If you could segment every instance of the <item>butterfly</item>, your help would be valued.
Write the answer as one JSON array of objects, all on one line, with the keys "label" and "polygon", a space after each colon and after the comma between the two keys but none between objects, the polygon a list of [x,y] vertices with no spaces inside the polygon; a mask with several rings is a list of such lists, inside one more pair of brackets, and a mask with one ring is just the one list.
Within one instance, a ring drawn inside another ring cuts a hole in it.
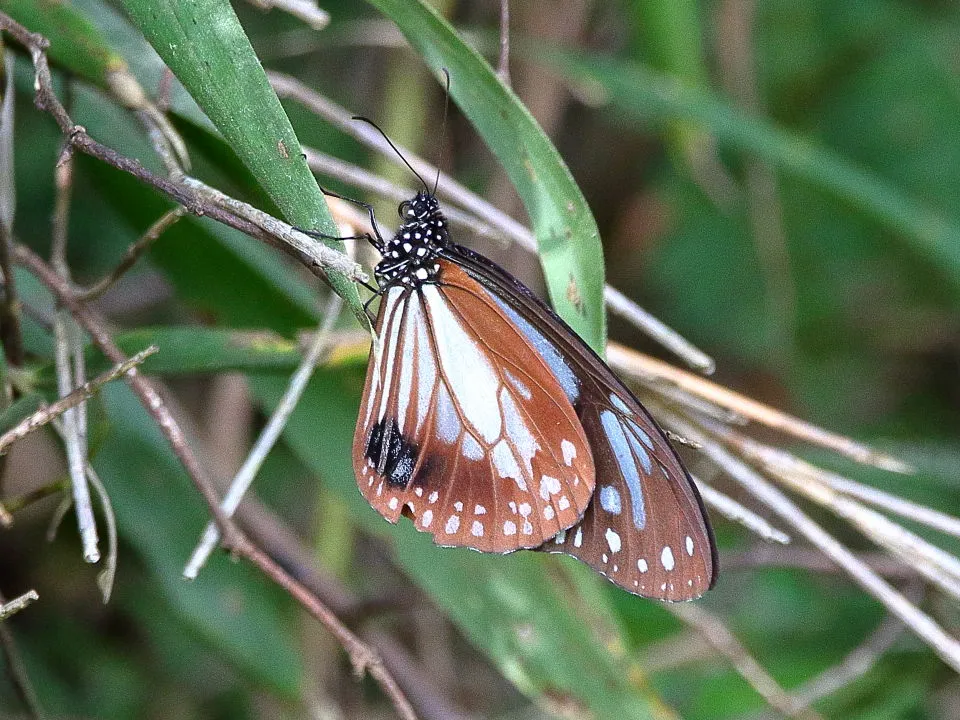
[{"label": "butterfly", "polygon": [[699,597],[715,583],[718,568],[716,547],[701,497],[666,436],[635,397],[588,345],[528,288],[484,256],[454,243],[436,196],[424,182],[424,189],[398,207],[402,225],[388,242],[381,235],[368,205],[375,236],[365,236],[383,256],[375,268],[379,299],[367,375],[352,449],[354,470],[362,494],[381,515],[394,524],[404,515],[442,546],[460,546],[496,554],[528,549],[575,556],[630,593],[675,602]]}]

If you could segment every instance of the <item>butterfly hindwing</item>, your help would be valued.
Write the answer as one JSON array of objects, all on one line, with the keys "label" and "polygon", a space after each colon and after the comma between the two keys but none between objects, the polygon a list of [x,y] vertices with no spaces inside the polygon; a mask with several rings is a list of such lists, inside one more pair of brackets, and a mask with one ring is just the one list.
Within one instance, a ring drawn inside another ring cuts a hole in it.
[{"label": "butterfly hindwing", "polygon": [[698,597],[714,583],[717,568],[715,544],[699,494],[667,439],[635,397],[582,340],[528,290],[499,267],[465,248],[451,246],[447,254],[489,291],[489,295],[543,356],[567,393],[587,437],[593,456],[597,476],[594,498],[580,522],[539,549],[550,552],[560,552],[577,557],[629,592],[657,599],[684,600]]},{"label": "butterfly hindwing", "polygon": [[402,513],[411,517],[419,530],[432,533],[438,544],[470,547],[494,553],[536,547],[580,520],[592,497],[595,473],[587,438],[566,393],[544,359],[477,282],[452,263],[444,261],[437,281],[415,287],[390,287],[383,296],[353,450],[354,466],[362,493],[386,519],[396,523]]}]

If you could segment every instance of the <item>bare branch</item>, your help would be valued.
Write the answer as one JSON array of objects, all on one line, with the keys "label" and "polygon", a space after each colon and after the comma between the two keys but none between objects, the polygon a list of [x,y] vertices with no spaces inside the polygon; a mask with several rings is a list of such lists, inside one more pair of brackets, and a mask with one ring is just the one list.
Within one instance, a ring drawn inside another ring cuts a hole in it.
[{"label": "bare branch", "polygon": [[92,397],[106,384],[123,376],[159,350],[155,345],[149,347],[132,357],[116,365],[106,372],[77,388],[66,396],[51,404],[41,408],[23,420],[0,437],[0,454],[4,453],[12,443],[41,427],[62,414],[68,409],[76,406]]},{"label": "bare branch", "polygon": [[7,359],[13,366],[20,366],[25,362],[16,284],[12,269],[12,258],[13,226],[15,205],[14,154],[14,54],[7,49],[3,54],[4,65],[3,72],[4,89],[0,113],[0,274],[3,280],[3,295],[0,299],[0,341]]},{"label": "bare branch", "polygon": [[31,590],[7,602],[0,601],[0,623],[28,606],[39,599],[38,593],[34,590]]},{"label": "bare branch", "polygon": [[499,54],[497,70],[497,75],[507,87],[511,87],[509,59],[510,49],[510,15],[509,0],[500,0],[500,15],[499,30],[500,34],[499,43]]}]

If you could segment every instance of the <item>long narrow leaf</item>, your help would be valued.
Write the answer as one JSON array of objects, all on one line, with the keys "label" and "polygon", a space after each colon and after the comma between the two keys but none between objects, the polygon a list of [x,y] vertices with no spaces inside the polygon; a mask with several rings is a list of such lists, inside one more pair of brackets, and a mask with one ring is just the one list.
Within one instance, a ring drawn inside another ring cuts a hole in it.
[{"label": "long narrow leaf", "polygon": [[538,240],[541,258],[551,299],[559,314],[599,353],[605,348],[606,330],[603,300],[604,271],[601,245],[596,224],[583,196],[556,150],[529,112],[513,92],[503,84],[486,61],[459,37],[446,21],[422,0],[370,0],[371,4],[390,17],[437,75],[446,67],[451,77],[451,95],[506,170],[525,205]]}]

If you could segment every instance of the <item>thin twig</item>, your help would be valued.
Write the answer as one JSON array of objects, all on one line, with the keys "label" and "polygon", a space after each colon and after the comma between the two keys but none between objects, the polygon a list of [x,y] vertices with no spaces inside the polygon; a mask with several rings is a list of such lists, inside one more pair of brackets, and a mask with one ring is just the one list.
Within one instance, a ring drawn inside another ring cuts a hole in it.
[{"label": "thin twig", "polygon": [[24,609],[39,598],[38,594],[35,590],[31,590],[9,601],[5,602],[0,601],[0,622],[1,622]]},{"label": "thin twig", "polygon": [[[318,567],[316,556],[271,510],[263,505],[254,497],[249,497],[237,510],[237,520],[261,548],[326,604],[342,616],[354,616],[363,603],[332,574],[324,572]],[[397,638],[374,623],[366,625],[360,632],[361,636],[378,650],[383,659],[384,664],[410,698],[418,712],[426,720],[469,720],[470,716],[454,705],[438,685],[437,678],[430,676],[425,667]]]},{"label": "thin twig", "polygon": [[688,603],[664,604],[666,609],[685,623],[696,629],[716,651],[728,659],[737,671],[769,705],[788,717],[814,720],[820,717],[816,712],[802,707],[798,708],[796,701],[767,671],[748,651],[738,639],[720,619],[699,605]]},{"label": "thin twig", "polygon": [[[929,507],[915,503],[897,496],[812,465],[804,462],[803,472],[812,475],[818,483],[824,484],[836,491],[861,500],[870,504],[945,533],[960,538],[960,519]],[[793,466],[795,470],[800,468],[796,463],[800,458],[787,454],[782,456],[787,465]]]},{"label": "thin twig", "polygon": [[111,501],[106,489],[93,467],[87,462],[86,469],[88,480],[96,492],[101,503],[107,529],[107,554],[103,569],[97,574],[97,582],[104,604],[108,603],[111,597],[115,578],[118,559],[118,536],[115,515]]},{"label": "thin twig", "polygon": [[[35,720],[42,720],[45,716],[22,659],[14,637],[7,623],[3,622],[4,618],[25,607],[38,598],[37,593],[32,590],[7,604],[4,597],[0,593],[0,648],[6,660],[7,669],[17,694],[30,716]],[[10,613],[4,612],[7,607],[14,604],[20,605]]]},{"label": "thin twig", "polygon": [[[782,568],[796,569],[825,574],[836,574],[844,571],[822,553],[814,548],[793,546],[785,547],[759,543],[751,549],[742,552],[724,553],[722,567],[728,573],[737,569]],[[894,580],[917,579],[916,569],[907,565],[901,560],[883,552],[860,552],[857,556],[882,577]]]},{"label": "thin twig", "polygon": [[682,434],[702,444],[702,452],[730,476],[781,517],[841,567],[859,585],[905,623],[914,633],[926,643],[954,670],[960,672],[960,643],[944,631],[942,627],[884,580],[852,552],[801,511],[790,499],[745,463],[729,452],[692,423],[663,408],[660,417]]},{"label": "thin twig", "polygon": [[[77,403],[63,410],[64,443],[76,517],[85,561],[96,564],[100,558],[98,534],[85,469],[87,463],[86,414]],[[70,274],[66,255],[67,251],[69,220],[73,186],[73,149],[68,144],[63,150],[54,170],[56,196],[51,228],[51,265],[64,282],[70,283]],[[62,308],[57,308],[54,325],[56,381],[60,398],[66,397],[86,381],[82,357],[82,338],[70,314]]]},{"label": "thin twig", "polygon": [[4,86],[2,104],[0,108],[0,272],[4,285],[3,295],[0,299],[0,339],[7,361],[15,366],[23,365],[24,353],[17,294],[11,256],[12,250],[15,203],[14,150],[14,55],[10,50],[3,50]]},{"label": "thin twig", "polygon": [[862,644],[846,655],[840,663],[824,671],[793,691],[793,695],[798,703],[809,706],[821,699],[838,691],[867,674],[905,632],[905,626],[898,618],[887,616]]},{"label": "thin twig", "polygon": [[[393,162],[399,162],[380,134],[367,125],[352,120],[352,114],[290,76],[274,72],[267,72],[268,78],[279,96],[295,100],[367,146],[382,152]],[[694,367],[710,374],[715,366],[713,360],[614,288],[606,284],[604,291],[604,299],[609,309],[622,317]],[[522,224],[488,203],[447,174],[439,172],[439,184],[446,198],[485,221],[532,253],[538,253],[537,241],[532,232]],[[417,172],[425,177],[436,176],[437,168],[402,146],[396,146]]]},{"label": "thin twig", "polygon": [[160,237],[163,232],[188,213],[182,206],[178,206],[163,214],[158,220],[154,222],[140,238],[128,247],[120,261],[111,272],[88,288],[77,291],[77,298],[84,301],[90,301],[98,298],[106,292],[128,271],[132,268],[147,249]]},{"label": "thin twig", "polygon": [[611,367],[619,372],[647,383],[655,389],[657,383],[670,383],[712,403],[744,417],[811,443],[834,450],[861,463],[898,473],[913,473],[913,468],[897,459],[846,437],[829,432],[811,424],[714,383],[616,343],[609,343],[607,350],[607,359]]},{"label": "thin twig", "polygon": [[[313,341],[289,383],[287,389],[243,464],[231,483],[221,505],[222,510],[227,517],[232,516],[252,484],[267,457],[286,426],[316,368],[322,361],[331,346],[329,335],[340,314],[342,300],[338,295],[331,293],[322,324],[315,334]],[[209,523],[183,571],[184,577],[191,580],[196,578],[220,539],[220,535],[214,523]]]},{"label": "thin twig", "polygon": [[510,15],[509,0],[501,0],[500,4],[499,41],[499,53],[497,70],[497,74],[500,79],[507,87],[511,86],[509,58],[510,52]]},{"label": "thin twig", "polygon": [[791,542],[790,536],[773,526],[767,521],[732,498],[718,491],[695,476],[694,480],[704,502],[733,522],[737,522],[767,541],[786,545]]},{"label": "thin twig", "polygon": [[310,237],[300,230],[246,203],[235,199],[195,178],[184,176],[180,179],[183,185],[196,193],[198,197],[207,199],[212,205],[226,210],[232,215],[248,222],[265,233],[269,237],[276,238],[297,254],[302,256],[323,258],[323,266],[341,272],[354,281],[367,282],[369,278],[359,265],[344,254],[332,249]]},{"label": "thin twig", "polygon": [[0,454],[4,453],[12,443],[46,424],[69,409],[76,406],[92,397],[106,384],[123,376],[159,350],[156,346],[151,346],[120,363],[51,404],[41,408],[0,436]]},{"label": "thin twig", "polygon": [[[219,207],[181,182],[159,176],[143,167],[141,163],[125,156],[91,138],[81,126],[75,124],[53,92],[51,76],[45,53],[48,42],[43,36],[31,33],[5,15],[0,14],[0,30],[5,30],[31,52],[35,68],[36,90],[35,102],[38,108],[47,112],[56,120],[70,147],[93,157],[135,177],[165,194],[194,215],[208,217],[291,254],[318,276],[323,278],[324,270],[338,271],[351,280],[367,281],[368,277],[361,267],[337,251],[298,233],[290,226],[278,220],[279,226],[285,230],[280,235],[272,235],[255,224]],[[296,246],[290,243],[291,238],[297,241]]]}]

